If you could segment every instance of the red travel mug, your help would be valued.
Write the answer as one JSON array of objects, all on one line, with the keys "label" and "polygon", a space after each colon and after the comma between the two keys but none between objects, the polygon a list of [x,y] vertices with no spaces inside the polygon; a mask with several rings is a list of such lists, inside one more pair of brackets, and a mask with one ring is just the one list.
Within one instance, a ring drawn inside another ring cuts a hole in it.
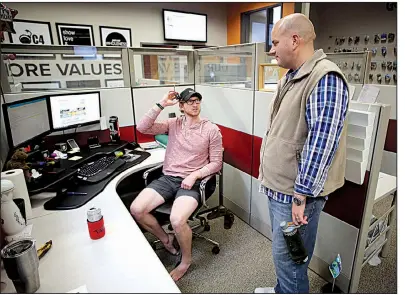
[{"label": "red travel mug", "polygon": [[93,208],[95,207],[91,208],[87,211],[87,221],[89,233],[91,239],[96,240],[101,238],[105,236],[105,232],[104,221],[103,217],[101,213],[101,209],[99,208]]}]

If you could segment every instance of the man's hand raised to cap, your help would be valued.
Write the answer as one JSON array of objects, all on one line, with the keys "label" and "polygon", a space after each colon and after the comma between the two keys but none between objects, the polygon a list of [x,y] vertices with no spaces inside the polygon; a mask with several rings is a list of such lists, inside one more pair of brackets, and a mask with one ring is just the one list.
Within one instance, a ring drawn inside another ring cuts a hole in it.
[{"label": "man's hand raised to cap", "polygon": [[175,98],[178,96],[178,93],[173,91],[169,91],[168,93],[164,95],[164,96],[160,102],[160,104],[164,107],[168,106],[172,106],[178,103],[178,99]]}]

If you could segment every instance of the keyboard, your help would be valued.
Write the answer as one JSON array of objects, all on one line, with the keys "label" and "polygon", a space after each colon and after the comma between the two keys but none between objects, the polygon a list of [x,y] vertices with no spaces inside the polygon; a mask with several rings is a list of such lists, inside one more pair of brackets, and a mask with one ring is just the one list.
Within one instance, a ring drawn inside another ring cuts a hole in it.
[{"label": "keyboard", "polygon": [[115,157],[115,155],[110,156],[105,156],[93,162],[88,163],[83,165],[82,167],[77,170],[77,177],[82,180],[87,182],[94,183],[98,182],[104,179],[110,175],[127,162],[124,160]]}]

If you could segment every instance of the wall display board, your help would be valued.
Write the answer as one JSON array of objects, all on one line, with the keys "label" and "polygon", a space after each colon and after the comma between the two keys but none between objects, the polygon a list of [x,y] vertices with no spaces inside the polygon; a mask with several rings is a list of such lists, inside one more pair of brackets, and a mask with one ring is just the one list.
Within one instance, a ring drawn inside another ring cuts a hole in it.
[{"label": "wall display board", "polygon": [[[371,51],[371,60],[370,71],[367,75],[366,80],[368,84],[391,85],[396,85],[397,81],[397,37],[395,32],[371,32],[368,34],[363,34],[348,36],[329,36],[329,41],[328,46],[325,51],[337,53]],[[343,63],[347,62],[350,67],[350,61],[343,61]]]}]

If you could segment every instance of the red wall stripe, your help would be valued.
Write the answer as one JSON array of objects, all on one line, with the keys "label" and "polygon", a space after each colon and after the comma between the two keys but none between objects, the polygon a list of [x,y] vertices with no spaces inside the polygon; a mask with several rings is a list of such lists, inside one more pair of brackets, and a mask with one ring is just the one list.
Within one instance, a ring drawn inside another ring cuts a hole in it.
[{"label": "red wall stripe", "polygon": [[134,126],[124,126],[119,128],[120,130],[120,139],[123,140],[130,142],[134,142],[135,140],[135,135]]},{"label": "red wall stripe", "polygon": [[224,162],[252,176],[252,149],[253,139],[252,135],[223,126],[217,124],[221,131],[223,137],[224,157]]},{"label": "red wall stripe", "polygon": [[397,120],[390,119],[389,121],[385,143],[384,150],[387,151],[395,153],[397,153]]},{"label": "red wall stripe", "polygon": [[252,175],[253,177],[257,178],[259,177],[260,159],[260,151],[262,142],[262,138],[257,136],[253,136],[253,152]]},{"label": "red wall stripe", "polygon": [[153,135],[144,134],[140,132],[136,129],[136,135],[138,144],[139,143],[143,143],[148,142],[155,141],[155,139]]}]

